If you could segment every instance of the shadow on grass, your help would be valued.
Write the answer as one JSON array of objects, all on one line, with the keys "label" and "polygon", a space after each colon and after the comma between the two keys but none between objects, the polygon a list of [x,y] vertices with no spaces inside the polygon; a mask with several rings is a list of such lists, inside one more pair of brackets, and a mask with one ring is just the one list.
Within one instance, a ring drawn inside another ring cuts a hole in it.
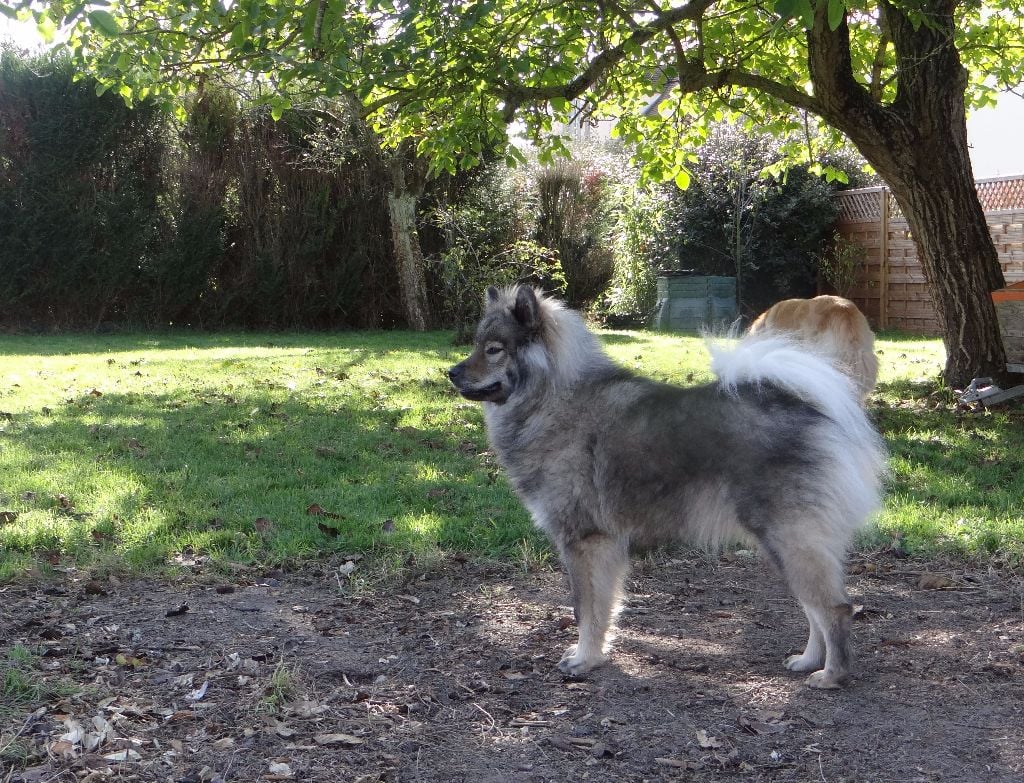
[{"label": "shadow on grass", "polygon": [[[19,521],[0,530],[0,542],[10,552],[53,550],[87,558],[97,549],[111,549],[128,563],[143,566],[162,562],[177,553],[205,553],[226,561],[283,561],[329,553],[408,553],[436,547],[488,554],[509,554],[534,532],[487,452],[477,406],[463,406],[441,373],[408,379],[383,373],[372,384],[349,381],[350,364],[325,371],[320,384],[294,394],[275,386],[220,390],[207,385],[179,394],[129,392],[77,397],[45,415],[16,416],[3,438],[18,468],[3,479],[3,493],[18,500]],[[408,397],[422,399],[423,423],[407,425]],[[246,360],[248,376],[266,375],[272,366],[251,358]]]},{"label": "shadow on grass", "polygon": [[1024,412],[1020,408],[992,411],[961,411],[951,406],[954,394],[931,383],[900,382],[879,387],[891,398],[894,394],[899,400],[898,405],[882,404],[870,411],[888,446],[893,473],[890,490],[899,503],[894,503],[890,523],[906,527],[911,547],[922,546],[927,551],[946,549],[968,555],[986,555],[1001,549],[1018,559],[1024,552],[1020,544],[1024,532]]}]

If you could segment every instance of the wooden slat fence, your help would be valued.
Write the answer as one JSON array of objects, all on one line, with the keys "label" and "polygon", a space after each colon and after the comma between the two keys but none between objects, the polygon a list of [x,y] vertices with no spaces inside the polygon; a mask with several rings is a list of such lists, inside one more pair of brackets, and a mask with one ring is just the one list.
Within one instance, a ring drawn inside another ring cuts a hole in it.
[{"label": "wooden slat fence", "polygon": [[[865,249],[865,260],[849,297],[862,309],[875,328],[891,328],[918,334],[938,334],[939,326],[925,278],[908,225],[887,187],[874,187],[844,191],[836,195],[840,211],[837,227],[841,235]],[[1024,280],[1024,175],[978,180],[976,184],[1007,284]]]}]

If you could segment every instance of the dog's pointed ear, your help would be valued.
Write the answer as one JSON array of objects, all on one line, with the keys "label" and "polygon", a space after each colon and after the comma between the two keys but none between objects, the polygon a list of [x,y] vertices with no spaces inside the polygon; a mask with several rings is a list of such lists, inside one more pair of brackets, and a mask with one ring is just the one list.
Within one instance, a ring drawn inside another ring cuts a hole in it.
[{"label": "dog's pointed ear", "polygon": [[537,329],[540,324],[540,306],[533,286],[520,286],[517,290],[515,304],[513,310],[513,315],[522,326],[531,330]]},{"label": "dog's pointed ear", "polygon": [[492,306],[498,302],[499,298],[499,293],[497,288],[493,286],[489,286],[486,291],[485,300],[485,306],[488,307]]}]

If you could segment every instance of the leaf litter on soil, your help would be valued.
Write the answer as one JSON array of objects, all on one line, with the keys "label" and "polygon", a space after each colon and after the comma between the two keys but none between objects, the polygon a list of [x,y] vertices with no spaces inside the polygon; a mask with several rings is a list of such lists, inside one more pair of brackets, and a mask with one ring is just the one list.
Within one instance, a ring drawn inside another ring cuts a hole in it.
[{"label": "leaf litter on soil", "polygon": [[[198,562],[190,578],[175,582],[102,580],[70,570],[60,582],[4,586],[0,612],[5,644],[32,652],[18,670],[42,686],[40,698],[0,710],[0,758],[6,783],[59,779],[213,781],[301,780],[452,781],[676,780],[691,775],[703,780],[891,780],[1004,781],[1024,776],[1024,606],[1019,576],[946,569],[881,555],[851,578],[858,655],[853,686],[836,694],[815,693],[780,664],[804,639],[801,612],[756,559],[650,558],[636,564],[611,663],[582,679],[565,678],[554,668],[564,648],[575,641],[562,576],[546,568],[528,572],[454,557],[406,581],[353,591],[333,565],[288,575],[239,571],[229,591]],[[950,585],[921,584],[920,574],[948,574]],[[86,581],[101,581],[101,592],[84,591]],[[169,617],[168,606],[190,609]]]}]

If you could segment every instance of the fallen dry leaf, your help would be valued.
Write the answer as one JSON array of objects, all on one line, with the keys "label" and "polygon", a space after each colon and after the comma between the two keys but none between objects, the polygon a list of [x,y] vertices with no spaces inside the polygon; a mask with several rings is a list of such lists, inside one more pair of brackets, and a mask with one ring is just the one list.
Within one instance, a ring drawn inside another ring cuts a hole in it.
[{"label": "fallen dry leaf", "polygon": [[76,744],[62,739],[48,745],[47,749],[50,754],[58,758],[65,759],[73,758],[77,752]]},{"label": "fallen dry leaf", "polygon": [[306,700],[302,700],[287,705],[286,710],[288,713],[302,718],[308,718],[317,716],[323,714],[329,710],[329,706],[312,701]]},{"label": "fallen dry leaf", "polygon": [[109,761],[117,762],[134,761],[142,760],[141,754],[132,749],[126,749],[120,751],[104,754],[103,758]]},{"label": "fallen dry leaf", "polygon": [[268,768],[270,775],[274,777],[270,779],[284,779],[291,778],[293,774],[291,768],[287,763],[279,762],[271,762]]},{"label": "fallen dry leaf", "polygon": [[85,730],[79,722],[69,717],[64,719],[64,725],[66,732],[58,739],[73,744],[80,744],[85,735]]},{"label": "fallen dry leaf", "polygon": [[715,749],[720,748],[724,745],[721,740],[715,737],[709,736],[707,732],[704,729],[696,731],[696,738],[700,747],[706,749]]},{"label": "fallen dry leaf", "polygon": [[785,731],[793,722],[784,718],[784,713],[765,710],[755,710],[748,713],[743,713],[738,716],[737,722],[740,727],[755,735],[763,735],[779,733]]},{"label": "fallen dry leaf", "polygon": [[332,519],[339,520],[345,517],[341,514],[327,511],[319,503],[312,503],[307,509],[307,515],[322,516]]},{"label": "fallen dry leaf", "polygon": [[337,528],[331,527],[321,522],[317,522],[317,526],[321,533],[329,537],[334,538],[338,536],[340,532]]},{"label": "fallen dry leaf", "polygon": [[187,694],[185,698],[190,701],[199,701],[205,696],[209,685],[209,680],[204,680],[203,685]]},{"label": "fallen dry leaf", "polygon": [[257,531],[262,533],[267,531],[271,528],[273,523],[270,519],[263,517],[259,517],[254,522],[254,526]]},{"label": "fallen dry leaf", "polygon": [[2,511],[0,514],[0,525],[12,523],[19,517],[18,513],[13,511]]},{"label": "fallen dry leaf", "polygon": [[353,735],[342,733],[330,733],[318,735],[314,738],[315,742],[319,745],[331,746],[332,745],[353,746],[363,744],[364,740]]},{"label": "fallen dry leaf", "polygon": [[918,589],[927,590],[935,590],[944,589],[954,586],[953,580],[940,574],[925,572],[920,575],[917,584]]}]

